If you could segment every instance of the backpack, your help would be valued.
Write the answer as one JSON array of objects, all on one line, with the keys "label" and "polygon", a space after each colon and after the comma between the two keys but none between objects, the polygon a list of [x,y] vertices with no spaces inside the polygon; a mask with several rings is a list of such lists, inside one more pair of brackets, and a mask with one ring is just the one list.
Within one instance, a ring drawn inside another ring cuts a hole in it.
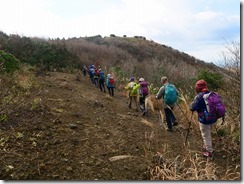
[{"label": "backpack", "polygon": [[204,114],[207,122],[208,121],[212,121],[216,120],[220,118],[223,118],[223,122],[222,123],[224,122],[224,118],[226,110],[226,109],[223,103],[222,102],[221,98],[217,93],[213,92],[210,92],[206,94],[203,94],[203,98],[206,105],[206,108],[207,112],[204,112]]},{"label": "backpack", "polygon": [[138,85],[135,81],[134,84],[129,87],[133,87],[130,89],[130,94],[134,95],[138,95],[138,91],[139,85],[138,87],[139,83]]},{"label": "backpack", "polygon": [[148,83],[146,82],[142,82],[140,83],[141,87],[141,93],[143,96],[147,96],[148,94]]},{"label": "backpack", "polygon": [[95,76],[99,76],[99,70],[97,69],[95,69],[95,73],[94,74]]},{"label": "backpack", "polygon": [[102,71],[99,72],[99,77],[100,79],[104,79],[104,72]]},{"label": "backpack", "polygon": [[130,82],[129,89],[132,90],[133,90],[134,86],[138,85],[135,83],[137,82]]},{"label": "backpack", "polygon": [[172,84],[167,84],[165,87],[164,102],[168,105],[174,104],[177,100],[178,96],[176,89]]},{"label": "backpack", "polygon": [[115,80],[111,77],[110,76],[109,81],[110,85],[114,85],[115,84]]}]

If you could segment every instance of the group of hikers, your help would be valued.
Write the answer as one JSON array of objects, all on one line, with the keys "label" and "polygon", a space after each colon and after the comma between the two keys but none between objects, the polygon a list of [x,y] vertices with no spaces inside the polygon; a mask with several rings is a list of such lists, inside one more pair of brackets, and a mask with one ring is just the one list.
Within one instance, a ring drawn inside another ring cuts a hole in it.
[{"label": "group of hikers", "polygon": [[[197,111],[198,115],[199,126],[203,140],[202,155],[208,158],[213,159],[213,151],[211,134],[211,130],[213,126],[217,121],[220,117],[214,114],[210,114],[207,104],[206,99],[206,95],[215,94],[214,92],[209,92],[206,81],[202,80],[197,81],[195,85],[195,89],[196,95],[189,108],[192,112]],[[163,99],[163,103],[162,106],[164,110],[168,132],[173,132],[173,126],[177,126],[178,122],[173,112],[174,108],[176,105],[179,92],[173,84],[169,83],[168,78],[164,75],[161,79],[162,86],[157,92],[155,99]],[[131,110],[133,102],[137,111],[138,111],[138,106],[142,112],[142,116],[146,116],[147,110],[145,104],[145,99],[147,98],[149,90],[149,83],[143,78],[139,78],[138,83],[136,81],[135,77],[130,77],[128,84],[123,89],[128,90],[129,96],[129,104],[128,106]],[[106,84],[110,96],[114,96],[114,92],[115,84],[114,78],[108,73],[106,77],[101,67],[96,67],[93,65],[89,65],[88,67],[84,66],[82,69],[84,77],[88,74],[91,81],[94,85],[99,85],[100,91],[102,92],[106,92],[105,86]],[[222,111],[225,112],[223,104],[220,104],[223,106]],[[139,103],[136,101],[139,95]],[[219,104],[222,102],[218,102]]]},{"label": "group of hikers", "polygon": [[104,72],[99,65],[97,68],[95,65],[91,64],[87,67],[86,65],[82,67],[82,70],[83,76],[89,75],[89,77],[93,85],[94,84],[95,86],[99,86],[101,92],[102,92],[106,93],[105,84],[106,86],[110,96],[114,96],[115,81],[112,75],[111,74],[107,74],[107,76],[105,76]]}]

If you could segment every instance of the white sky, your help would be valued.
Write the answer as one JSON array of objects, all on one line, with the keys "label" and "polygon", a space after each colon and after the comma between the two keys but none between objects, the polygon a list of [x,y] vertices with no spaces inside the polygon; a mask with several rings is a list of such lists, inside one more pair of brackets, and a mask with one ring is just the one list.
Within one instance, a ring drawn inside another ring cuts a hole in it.
[{"label": "white sky", "polygon": [[222,59],[220,55],[224,48],[225,42],[236,41],[240,41],[240,1],[234,0],[0,0],[0,30],[8,34],[17,34],[25,36],[33,36],[49,38],[65,38],[91,36],[97,35],[106,36],[113,34],[120,36],[126,35],[131,38],[136,35],[143,36],[158,43],[167,45],[207,62],[218,62]]}]

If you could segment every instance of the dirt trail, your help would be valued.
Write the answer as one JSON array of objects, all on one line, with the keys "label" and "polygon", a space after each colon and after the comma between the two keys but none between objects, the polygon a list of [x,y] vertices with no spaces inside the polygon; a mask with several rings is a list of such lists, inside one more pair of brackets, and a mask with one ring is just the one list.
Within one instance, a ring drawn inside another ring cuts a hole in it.
[{"label": "dirt trail", "polygon": [[[59,123],[55,126],[61,139],[58,149],[69,152],[68,158],[73,158],[68,161],[66,168],[71,167],[73,174],[67,173],[65,177],[76,179],[95,180],[93,179],[118,180],[139,180],[148,178],[146,171],[152,160],[149,154],[160,147],[160,141],[154,146],[149,144],[155,144],[153,140],[160,129],[159,130],[158,116],[153,116],[154,122],[147,118],[142,118],[141,113],[128,108],[128,99],[118,95],[115,90],[115,97],[111,98],[107,93],[100,92],[98,88],[91,84],[90,80],[86,77],[81,77],[79,82],[76,80],[76,76],[71,74],[52,73],[50,77],[44,78],[49,82],[48,94],[49,98],[54,99],[52,106],[61,111],[58,116]],[[124,155],[132,157],[110,161],[113,157],[120,158],[115,156],[124,156]],[[78,128],[71,129],[69,124],[74,124]],[[65,129],[65,136],[60,134],[62,129]],[[145,123],[153,123],[153,127]]]},{"label": "dirt trail", "polygon": [[[148,166],[152,164],[153,155],[158,151],[163,153],[168,152],[172,158],[182,153],[183,149],[183,137],[180,128],[173,132],[168,132],[159,125],[159,119],[158,115],[151,114],[147,117],[142,118],[141,113],[127,107],[128,98],[119,95],[115,90],[115,97],[111,98],[107,93],[100,92],[99,89],[92,85],[88,77],[80,77],[80,81],[76,80],[75,74],[53,72],[48,76],[40,76],[36,79],[41,82],[42,91],[36,96],[41,99],[40,108],[36,108],[36,112],[27,113],[20,123],[4,133],[9,137],[5,144],[5,152],[0,153],[3,159],[2,164],[1,173],[1,179],[40,179],[51,180],[55,179],[90,180],[140,180],[149,179],[147,171]],[[193,148],[198,149],[201,141],[196,141],[196,137],[190,136]],[[19,132],[21,136],[17,137],[15,132]]]}]

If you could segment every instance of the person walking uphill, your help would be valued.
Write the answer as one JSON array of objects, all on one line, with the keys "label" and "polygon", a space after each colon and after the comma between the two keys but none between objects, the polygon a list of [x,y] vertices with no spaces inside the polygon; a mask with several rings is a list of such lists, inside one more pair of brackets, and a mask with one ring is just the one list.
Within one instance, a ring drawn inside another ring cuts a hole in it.
[{"label": "person walking uphill", "polygon": [[133,107],[131,106],[132,104],[133,99],[135,103],[135,107],[138,112],[138,107],[137,100],[138,92],[137,90],[133,90],[133,89],[137,84],[135,81],[134,77],[131,77],[128,84],[126,85],[124,89],[127,90],[129,90],[129,106],[127,106],[131,109]]},{"label": "person walking uphill", "polygon": [[108,74],[106,80],[106,85],[109,92],[110,97],[111,96],[115,96],[114,95],[115,81],[113,77],[112,78],[111,74]]},{"label": "person walking uphill", "polygon": [[192,103],[190,105],[190,109],[192,112],[197,111],[198,115],[199,125],[204,144],[202,149],[203,153],[202,151],[203,156],[210,158],[213,158],[213,152],[211,136],[211,130],[213,125],[217,120],[217,118],[210,120],[206,120],[206,116],[205,114],[207,109],[206,106],[203,96],[204,95],[210,93],[208,90],[207,83],[203,80],[198,80],[195,85],[195,89],[197,94],[194,99]]},{"label": "person walking uphill", "polygon": [[103,70],[100,68],[99,71],[99,79],[98,80],[100,91],[105,93],[106,92],[105,87],[105,83],[104,85],[105,81],[105,78]]},{"label": "person walking uphill", "polygon": [[168,79],[165,76],[161,78],[162,85],[163,85],[159,90],[156,96],[156,99],[159,99],[163,97],[163,105],[165,113],[167,125],[167,131],[168,131],[172,132],[173,130],[172,126],[174,126],[178,125],[178,123],[173,112],[173,108],[174,108],[178,97],[178,93],[179,93],[175,86],[172,84],[168,83]]},{"label": "person walking uphill", "polygon": [[140,78],[139,80],[139,84],[136,85],[134,89],[134,90],[138,91],[139,89],[139,106],[140,108],[143,113],[142,115],[144,116],[146,114],[147,110],[145,107],[145,100],[148,94],[148,84],[147,80],[146,82],[144,78]]}]

